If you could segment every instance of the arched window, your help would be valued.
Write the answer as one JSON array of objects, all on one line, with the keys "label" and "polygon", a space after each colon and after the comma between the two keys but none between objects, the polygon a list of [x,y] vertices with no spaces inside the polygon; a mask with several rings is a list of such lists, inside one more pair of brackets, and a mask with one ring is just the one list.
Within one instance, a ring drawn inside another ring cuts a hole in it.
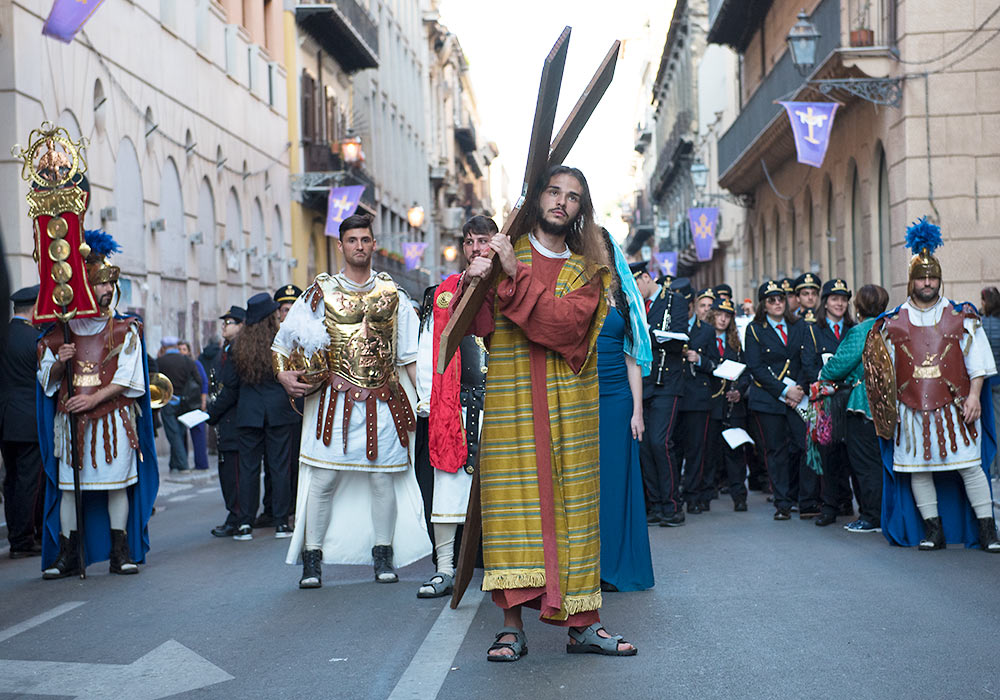
[{"label": "arched window", "polygon": [[115,217],[113,221],[104,222],[124,251],[118,255],[119,265],[125,273],[146,274],[146,223],[144,213],[144,201],[140,168],[136,150],[131,140],[126,136],[119,144],[115,167],[113,199],[114,203]]},{"label": "arched window", "polygon": [[758,228],[760,235],[760,259],[761,263],[760,274],[760,279],[766,279],[770,278],[771,274],[770,262],[768,258],[768,234],[767,227],[763,218],[762,218]]},{"label": "arched window", "polygon": [[[235,188],[230,188],[227,198],[225,228],[225,243],[226,247],[224,260],[230,285],[242,286],[244,282],[244,265],[240,264],[243,258],[244,242],[242,215],[239,198]],[[245,298],[244,290],[240,289],[238,293],[238,298]]]},{"label": "arched window", "polygon": [[776,279],[785,276],[785,257],[783,249],[785,243],[780,228],[780,217],[776,207],[772,214],[772,222],[773,238],[775,254],[775,261],[772,269]]},{"label": "arched window", "polygon": [[849,268],[852,277],[849,283],[854,289],[860,284],[865,267],[864,262],[864,239],[861,194],[858,170],[856,164],[853,170],[851,184],[851,249],[850,253],[851,261]]},{"label": "arched window", "polygon": [[262,207],[259,198],[255,198],[251,210],[249,261],[252,277],[260,278],[254,281],[254,286],[262,285],[265,289],[269,286],[266,276],[265,262],[266,256],[266,237]]},{"label": "arched window", "polygon": [[160,258],[160,271],[164,276],[180,279],[186,278],[187,246],[184,225],[184,213],[182,193],[178,171],[173,159],[168,157],[164,164],[161,179],[159,217],[164,221],[164,229],[152,232]]},{"label": "arched window", "polygon": [[826,255],[827,265],[823,275],[826,280],[836,276],[837,264],[835,253],[834,240],[835,236],[834,229],[834,192],[831,180],[827,179],[826,194],[825,229],[824,234],[826,241]]},{"label": "arched window", "polygon": [[813,270],[817,263],[816,256],[816,251],[814,245],[813,219],[813,203],[811,190],[807,188],[805,192],[801,226],[803,239],[803,271],[809,271]]},{"label": "arched window", "polygon": [[286,283],[289,278],[288,268],[284,262],[284,238],[283,223],[280,208],[276,205],[273,212],[271,231],[271,246],[272,260],[270,273],[276,287],[277,286]]},{"label": "arched window", "polygon": [[889,182],[886,159],[884,150],[880,149],[878,193],[878,219],[877,223],[878,235],[878,244],[880,263],[880,275],[881,285],[889,290],[891,283],[891,240],[890,211],[891,201],[889,193]]},{"label": "arched window", "polygon": [[199,277],[203,281],[209,281],[217,279],[217,269],[216,265],[217,257],[214,253],[217,242],[214,197],[211,183],[207,177],[203,177],[199,189],[199,194],[197,216],[197,233],[201,234],[201,244],[195,246]]}]

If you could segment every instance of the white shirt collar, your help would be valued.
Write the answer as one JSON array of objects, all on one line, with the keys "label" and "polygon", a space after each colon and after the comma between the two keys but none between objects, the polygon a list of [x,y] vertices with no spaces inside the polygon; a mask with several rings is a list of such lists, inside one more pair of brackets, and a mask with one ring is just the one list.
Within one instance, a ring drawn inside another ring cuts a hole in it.
[{"label": "white shirt collar", "polygon": [[554,259],[567,259],[571,257],[572,253],[568,246],[566,248],[563,252],[559,253],[554,252],[545,247],[534,235],[532,231],[528,233],[529,241],[535,250],[544,257]]}]

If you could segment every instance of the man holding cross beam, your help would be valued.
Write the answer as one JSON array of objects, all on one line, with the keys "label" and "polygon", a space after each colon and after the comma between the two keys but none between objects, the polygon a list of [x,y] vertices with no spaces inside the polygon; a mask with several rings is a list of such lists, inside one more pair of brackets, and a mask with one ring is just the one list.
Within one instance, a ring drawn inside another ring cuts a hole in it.
[{"label": "man holding cross beam", "polygon": [[[598,384],[595,344],[607,310],[608,264],[599,226],[594,222],[592,198],[585,177],[578,169],[557,165],[549,168],[538,185],[530,189],[520,230],[494,235],[489,244],[502,270],[472,322],[470,333],[488,338],[491,360],[488,372],[480,462],[483,545],[485,568],[483,589],[493,592],[493,601],[504,610],[504,626],[487,654],[490,661],[515,661],[526,653],[521,606],[539,609],[542,621],[570,628],[567,652],[625,656],[637,653],[634,646],[608,633],[600,623]],[[473,278],[488,278],[494,261],[484,255],[472,261],[453,302],[455,306]]]}]

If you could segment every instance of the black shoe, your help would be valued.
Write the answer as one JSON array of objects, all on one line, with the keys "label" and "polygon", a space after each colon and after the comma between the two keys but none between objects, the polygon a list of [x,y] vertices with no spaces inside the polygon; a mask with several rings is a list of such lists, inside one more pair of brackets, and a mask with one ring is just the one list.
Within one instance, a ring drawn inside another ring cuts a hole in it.
[{"label": "black shoe", "polygon": [[823,527],[836,523],[837,515],[833,513],[823,513],[815,520],[814,524],[819,527]]},{"label": "black shoe", "polygon": [[71,531],[68,538],[60,534],[60,549],[56,559],[51,566],[43,570],[43,579],[50,580],[63,578],[80,574],[78,549],[79,545],[78,531]]},{"label": "black shoe", "polygon": [[215,527],[211,530],[211,534],[216,537],[231,537],[237,533],[237,527],[235,524],[225,523]]},{"label": "black shoe", "polygon": [[997,536],[995,518],[978,518],[979,532],[979,544],[984,551],[991,553],[1000,553],[1000,541]]},{"label": "black shoe", "polygon": [[801,510],[799,516],[800,520],[805,520],[819,517],[822,515],[820,511],[813,508],[811,509]]},{"label": "black shoe", "polygon": [[647,515],[647,524],[655,524],[661,522],[663,515],[658,511],[650,511]]},{"label": "black shoe", "polygon": [[303,572],[299,582],[299,587],[303,589],[312,588],[320,588],[322,585],[322,572],[321,568],[322,556],[322,551],[317,549],[309,549],[303,551],[302,555],[303,565]]},{"label": "black shoe", "polygon": [[734,504],[734,511],[739,512],[747,512],[747,505],[746,501],[736,501]]},{"label": "black shoe", "polygon": [[767,500],[768,503],[773,503],[774,501],[774,499],[772,495],[768,495],[766,500]]},{"label": "black shoe", "polygon": [[790,520],[791,515],[789,510],[785,509],[777,509],[774,514],[773,519],[777,521],[782,520]]},{"label": "black shoe", "polygon": [[699,514],[703,511],[702,506],[697,503],[689,502],[687,505],[687,513],[692,514]]},{"label": "black shoe", "polygon": [[27,548],[11,549],[9,553],[10,559],[17,559],[28,558],[41,555],[41,547],[39,543],[34,543]]},{"label": "black shoe", "polygon": [[374,562],[374,569],[375,581],[378,583],[393,583],[399,580],[392,563],[393,553],[391,545],[375,545],[372,550],[372,554]]},{"label": "black shoe", "polygon": [[701,510],[704,512],[710,512],[710,503],[711,502],[707,501],[700,504]]},{"label": "black shoe", "polygon": [[292,537],[293,529],[286,523],[281,523],[276,525],[275,530],[275,539],[283,539]]},{"label": "black shoe", "polygon": [[943,533],[942,525],[940,517],[936,517],[923,520],[925,531],[925,535],[921,540],[918,546],[920,550],[928,551],[946,549],[946,544]]},{"label": "black shoe", "polygon": [[263,513],[255,519],[252,526],[254,528],[268,528],[275,527],[276,523],[273,515],[265,513]]},{"label": "black shoe", "polygon": [[109,571],[114,574],[127,575],[138,574],[139,570],[138,566],[131,558],[125,530],[110,529],[112,543],[110,555]]},{"label": "black shoe", "polygon": [[248,541],[253,539],[252,526],[244,524],[239,526],[236,532],[233,536],[233,540],[244,541]]},{"label": "black shoe", "polygon": [[615,585],[601,579],[600,586],[602,592],[619,592],[619,589]]},{"label": "black shoe", "polygon": [[660,522],[660,527],[676,527],[683,526],[685,522],[685,516],[683,511],[678,511],[670,515],[664,515]]}]

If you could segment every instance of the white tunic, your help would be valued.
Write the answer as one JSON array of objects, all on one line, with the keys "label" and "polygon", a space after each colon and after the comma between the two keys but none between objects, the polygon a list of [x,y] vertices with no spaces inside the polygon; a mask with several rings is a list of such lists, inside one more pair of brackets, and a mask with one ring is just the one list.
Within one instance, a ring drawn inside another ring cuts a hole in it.
[{"label": "white tunic", "polygon": [[[103,419],[85,425],[83,442],[78,448],[78,455],[82,462],[81,490],[112,490],[124,488],[137,482],[137,455],[129,444],[123,420],[116,410],[107,415],[111,441],[117,448],[116,457],[113,447],[111,463],[106,461],[103,433]],[[124,396],[134,398],[142,396],[146,391],[142,360],[142,351],[137,324],[132,323],[126,334],[112,383],[125,387]],[[59,462],[59,489],[74,490],[70,453],[70,431],[68,414],[56,412],[54,420],[54,453]],[[57,359],[47,347],[41,359],[37,377],[46,396],[52,397],[58,392],[61,382],[51,379],[51,370]],[[73,319],[69,322],[70,330],[76,336],[90,336],[104,331],[110,319],[104,318]],[[96,465],[92,459],[90,447],[94,428],[99,431],[97,436]],[[129,419],[135,431],[135,406],[129,411]]]},{"label": "white tunic", "polygon": [[[468,501],[473,477],[462,468],[453,473],[434,468],[434,484],[431,519],[431,523],[465,523]],[[421,326],[418,347],[417,370],[417,394],[419,398],[417,409],[418,414],[433,420],[429,413],[431,391],[434,374],[433,359],[434,331],[434,317],[432,312]],[[468,406],[463,411],[463,426],[468,425]],[[482,422],[480,419],[479,429],[481,435]]]},{"label": "white tunic", "polygon": [[[370,564],[375,530],[371,521],[371,490],[368,472],[391,472],[397,512],[392,540],[394,564],[398,569],[431,553],[420,493],[412,467],[413,433],[409,437],[410,449],[401,446],[387,403],[378,400],[378,459],[371,463],[366,456],[366,403],[355,403],[351,413],[346,452],[343,443],[343,396],[338,397],[331,443],[328,447],[315,435],[320,391],[305,398],[294,531],[286,557],[288,564],[298,564],[305,539],[305,520],[313,469],[335,469],[341,471],[332,499],[331,518],[322,545],[324,563]],[[396,364],[399,368],[399,383],[415,406],[415,391],[403,366],[416,361],[419,321],[407,295],[399,289],[396,317]],[[313,311],[302,295],[295,301],[273,342],[272,349],[288,354],[296,345],[297,328],[311,325],[313,331],[325,330],[325,311],[322,304]],[[376,277],[374,271],[364,285],[357,285],[341,273],[334,275],[340,284],[353,291],[364,292],[373,289]]]},{"label": "white tunic", "polygon": [[[954,470],[981,465],[981,443],[967,431],[970,445],[965,445],[957,425],[962,418],[954,404],[948,404],[940,410],[950,412],[956,435],[957,451],[951,451],[950,440],[947,440],[947,458],[941,459],[939,448],[933,434],[936,430],[933,419],[931,427],[932,435],[931,460],[924,460],[923,443],[923,414],[897,402],[900,424],[900,441],[893,451],[894,471],[905,472],[926,472]],[[978,320],[966,318],[963,324],[967,335],[961,346],[969,379],[992,376],[997,374],[994,358],[987,338]],[[907,310],[910,322],[915,326],[925,327],[935,325],[939,322],[943,312],[951,306],[951,302],[943,297],[933,307],[923,310],[912,305],[908,300],[902,304],[901,310]],[[895,356],[894,347],[884,330],[883,335],[891,357]],[[978,418],[974,425],[977,432],[981,437],[981,425]]]}]

